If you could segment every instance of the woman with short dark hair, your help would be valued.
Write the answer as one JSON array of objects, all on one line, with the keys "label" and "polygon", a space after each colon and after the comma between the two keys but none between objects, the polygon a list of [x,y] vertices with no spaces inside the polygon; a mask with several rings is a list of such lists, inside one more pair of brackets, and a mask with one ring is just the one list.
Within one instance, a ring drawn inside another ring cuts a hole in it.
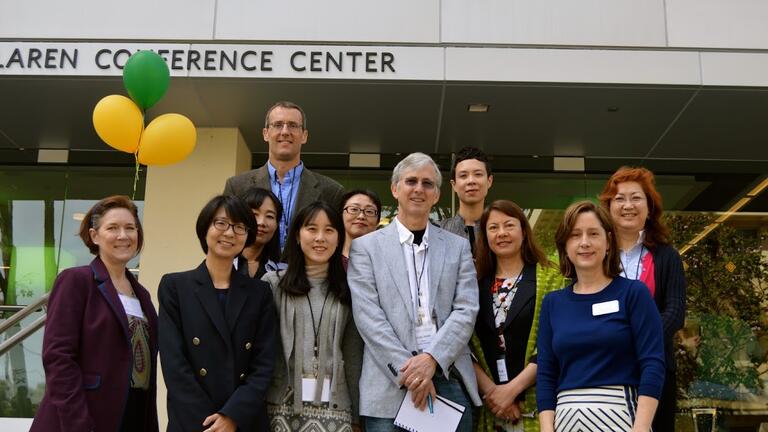
[{"label": "woman with short dark hair", "polygon": [[135,204],[127,196],[111,196],[96,203],[86,214],[80,225],[80,238],[96,257],[89,265],[63,270],[57,278],[48,302],[42,359],[46,374],[46,390],[31,428],[33,432],[78,431],[158,431],[156,404],[157,315],[148,292],[126,268],[127,263],[134,258],[143,245],[143,232]]},{"label": "woman with short dark hair", "polygon": [[263,279],[271,285],[279,313],[280,348],[273,381],[268,394],[268,409],[271,430],[310,430],[320,432],[348,432],[357,423],[358,385],[362,360],[362,340],[357,332],[351,313],[351,301],[341,254],[345,233],[340,215],[326,203],[317,201],[299,211],[289,229],[284,254],[288,265],[286,271],[268,272]]},{"label": "woman with short dark hair", "polygon": [[264,283],[233,271],[232,261],[255,238],[256,228],[250,209],[238,198],[221,194],[209,201],[199,214],[196,225],[197,235],[206,257],[197,269],[164,275],[159,284],[159,337],[164,379],[168,389],[168,431],[254,432],[267,430],[265,398],[272,372],[275,352],[275,312],[269,287]]},{"label": "woman with short dark hair", "polygon": [[664,359],[661,320],[646,286],[640,282],[622,277],[616,235],[609,216],[603,209],[589,201],[580,201],[568,207],[555,236],[563,276],[574,279],[573,284],[545,296],[541,309],[538,342],[537,399],[542,432],[582,431],[585,424],[594,425],[600,430],[649,432],[664,382]]},{"label": "woman with short dark hair", "polygon": [[367,189],[354,189],[345,193],[342,197],[341,201],[342,205],[340,211],[343,220],[345,231],[345,239],[342,251],[342,258],[346,270],[352,240],[376,230],[381,217],[382,204],[380,199],[376,193]]},{"label": "woman with short dark hair", "polygon": [[236,261],[236,267],[238,272],[256,279],[261,279],[266,272],[278,269],[281,254],[279,240],[279,236],[275,236],[283,212],[281,203],[273,192],[264,188],[252,187],[242,197],[243,201],[250,207],[256,222],[257,230],[256,236],[252,244],[246,247]]}]

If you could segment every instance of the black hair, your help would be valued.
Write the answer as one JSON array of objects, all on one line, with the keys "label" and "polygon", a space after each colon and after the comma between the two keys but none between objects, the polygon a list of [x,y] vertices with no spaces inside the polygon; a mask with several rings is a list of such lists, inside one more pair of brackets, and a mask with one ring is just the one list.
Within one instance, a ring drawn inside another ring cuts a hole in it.
[{"label": "black hair", "polygon": [[247,228],[247,238],[244,246],[246,247],[251,245],[255,239],[257,227],[252,213],[248,206],[239,198],[233,195],[218,195],[213,198],[203,207],[198,216],[196,224],[196,232],[204,253],[208,253],[208,248],[206,239],[207,233],[214,219],[216,213],[220,208],[224,209],[226,214],[233,223],[243,223]]},{"label": "black hair", "polygon": [[487,176],[492,176],[492,170],[488,157],[485,152],[475,147],[468,147],[461,148],[455,155],[455,159],[451,171],[451,179],[455,180],[456,176],[456,166],[462,161],[474,159],[484,163]]},{"label": "black hair", "polygon": [[269,198],[274,204],[276,211],[276,220],[278,224],[275,232],[270,240],[264,247],[259,258],[263,262],[262,257],[275,262],[280,262],[281,251],[280,248],[279,221],[282,220],[282,214],[283,212],[282,205],[277,196],[270,190],[258,187],[251,187],[240,197],[251,210],[255,210],[261,207],[265,199]]},{"label": "black hair", "polygon": [[345,236],[345,230],[341,216],[336,210],[326,203],[321,201],[316,201],[299,210],[290,226],[285,245],[283,256],[287,264],[287,268],[279,283],[280,288],[290,295],[295,296],[302,296],[307,295],[311,287],[306,272],[305,256],[299,243],[300,239],[299,234],[301,229],[309,223],[321,212],[325,213],[338,235],[338,243],[329,261],[328,274],[328,290],[341,302],[347,304],[351,303],[350,293],[342,260],[342,253]]},{"label": "black hair", "polygon": [[377,210],[377,224],[380,220],[381,216],[382,204],[380,199],[378,195],[373,191],[369,189],[358,188],[347,191],[342,197],[341,196],[339,214],[343,213],[347,201],[352,197],[359,194],[366,196],[372,200]]}]

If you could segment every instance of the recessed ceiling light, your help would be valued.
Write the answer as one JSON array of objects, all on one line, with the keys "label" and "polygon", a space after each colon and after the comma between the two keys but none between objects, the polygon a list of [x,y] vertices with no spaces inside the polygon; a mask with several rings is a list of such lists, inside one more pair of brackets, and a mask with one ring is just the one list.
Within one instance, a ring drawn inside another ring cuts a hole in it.
[{"label": "recessed ceiling light", "polygon": [[85,213],[81,213],[77,212],[79,213],[73,213],[73,215],[72,216],[75,221],[82,221],[85,217]]},{"label": "recessed ceiling light", "polygon": [[607,109],[608,112],[617,112],[619,111],[619,107],[615,106],[609,106]]},{"label": "recessed ceiling light", "polygon": [[472,103],[467,106],[467,108],[468,112],[479,113],[484,113],[488,112],[490,107],[488,104],[480,103]]}]

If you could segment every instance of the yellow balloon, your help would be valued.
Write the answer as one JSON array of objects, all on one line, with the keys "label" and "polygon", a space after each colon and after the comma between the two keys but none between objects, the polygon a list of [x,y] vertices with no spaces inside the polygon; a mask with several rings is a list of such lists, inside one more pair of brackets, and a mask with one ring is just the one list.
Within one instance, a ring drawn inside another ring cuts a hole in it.
[{"label": "yellow balloon", "polygon": [[141,111],[131,99],[120,95],[110,95],[101,99],[94,108],[92,118],[95,130],[100,138],[106,143],[112,147],[123,152],[134,153],[138,147],[143,127],[143,116]]},{"label": "yellow balloon", "polygon": [[171,113],[162,115],[156,118],[148,125],[142,134],[138,152],[138,161],[145,165],[166,165],[178,162],[186,158],[194,149],[196,142],[196,129],[191,120],[180,114]]}]

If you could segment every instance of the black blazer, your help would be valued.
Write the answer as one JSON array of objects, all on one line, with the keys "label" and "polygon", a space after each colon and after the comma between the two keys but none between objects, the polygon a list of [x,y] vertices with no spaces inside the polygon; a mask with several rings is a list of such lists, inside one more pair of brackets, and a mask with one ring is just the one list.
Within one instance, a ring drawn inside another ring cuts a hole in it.
[{"label": "black blazer", "polygon": [[266,283],[246,277],[233,271],[224,312],[204,262],[195,270],[164,275],[159,285],[159,344],[163,373],[168,392],[168,431],[204,431],[203,420],[211,414],[220,413],[233,419],[241,432],[268,430],[265,399],[274,366],[277,324],[275,308],[270,288]]},{"label": "black blazer", "polygon": [[686,279],[683,264],[679,254],[674,248],[668,245],[661,245],[651,250],[654,261],[654,276],[656,289],[655,294],[655,301],[661,316],[664,333],[665,357],[667,371],[676,371],[673,340],[675,333],[684,326],[686,303]]},{"label": "black blazer", "polygon": [[[510,305],[503,331],[506,342],[506,348],[505,361],[509,379],[511,380],[522,371],[525,364],[525,355],[529,336],[534,317],[536,297],[536,265],[526,265],[516,294]],[[496,363],[498,356],[497,334],[493,309],[493,300],[491,289],[495,277],[490,275],[478,282],[480,307],[475,326],[475,330],[480,342],[494,382],[499,383],[498,373]],[[517,398],[523,399],[524,393]]]}]

